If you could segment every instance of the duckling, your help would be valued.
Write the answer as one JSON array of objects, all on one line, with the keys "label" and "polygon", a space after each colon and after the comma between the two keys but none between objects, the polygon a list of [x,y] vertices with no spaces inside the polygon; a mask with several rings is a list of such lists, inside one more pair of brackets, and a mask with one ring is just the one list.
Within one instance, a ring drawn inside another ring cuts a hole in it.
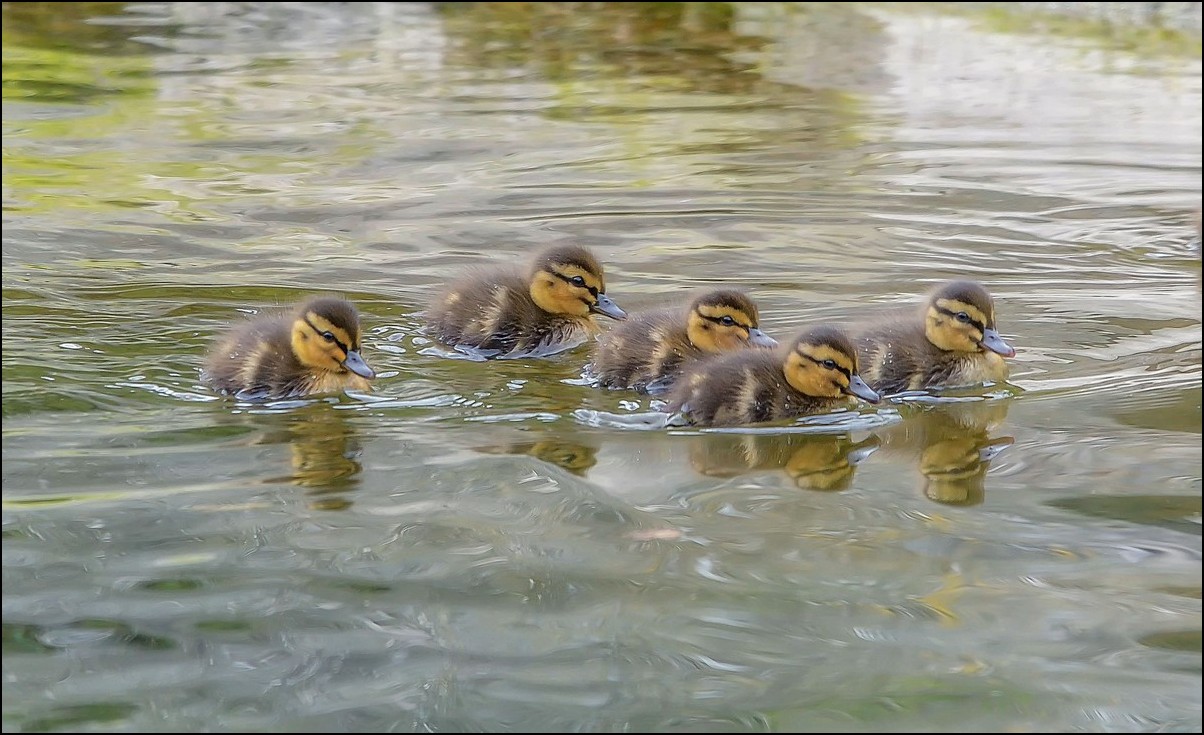
[{"label": "duckling", "polygon": [[267,315],[247,321],[218,340],[206,359],[201,379],[216,389],[246,398],[276,398],[299,397],[348,389],[368,390],[375,373],[361,356],[361,333],[357,311],[351,303],[339,297],[316,297],[305,302],[290,312]]},{"label": "duckling", "polygon": [[667,410],[680,413],[688,423],[705,426],[736,425],[797,417],[834,410],[847,404],[850,395],[875,404],[880,398],[858,375],[858,357],[851,341],[841,329],[823,325],[803,332],[785,349],[743,351],[717,356],[697,362],[675,386]]},{"label": "duckling", "polygon": [[987,382],[1001,382],[1007,379],[1010,370],[1004,359],[1015,356],[1015,350],[997,332],[993,299],[982,285],[972,281],[956,280],[933,289],[920,312],[906,312],[853,331],[866,381],[876,391],[883,394],[912,390],[974,385]]},{"label": "duckling", "polygon": [[704,356],[743,349],[750,346],[770,348],[777,347],[777,342],[758,329],[758,311],[752,299],[739,291],[722,289],[708,292],[695,298],[687,310],[665,309],[640,313],[603,335],[596,348],[590,369],[602,387],[653,393],[666,390],[688,364]]},{"label": "duckling", "polygon": [[600,330],[591,315],[600,314],[618,320],[626,319],[626,313],[606,295],[603,269],[593,255],[582,246],[554,246],[538,254],[526,272],[508,269],[473,271],[453,284],[434,300],[426,314],[432,333],[443,342],[454,347],[471,348],[484,356],[518,357],[547,355],[574,347]]}]

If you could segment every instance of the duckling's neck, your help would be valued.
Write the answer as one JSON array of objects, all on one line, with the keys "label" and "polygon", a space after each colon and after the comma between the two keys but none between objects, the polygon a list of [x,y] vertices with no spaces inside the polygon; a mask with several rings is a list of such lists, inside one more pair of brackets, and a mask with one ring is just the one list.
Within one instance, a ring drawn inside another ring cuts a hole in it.
[{"label": "duckling's neck", "polygon": [[316,369],[306,378],[305,393],[330,393],[337,392],[347,389],[352,389],[366,392],[371,390],[371,382],[364,378],[345,370],[336,372],[327,370]]}]

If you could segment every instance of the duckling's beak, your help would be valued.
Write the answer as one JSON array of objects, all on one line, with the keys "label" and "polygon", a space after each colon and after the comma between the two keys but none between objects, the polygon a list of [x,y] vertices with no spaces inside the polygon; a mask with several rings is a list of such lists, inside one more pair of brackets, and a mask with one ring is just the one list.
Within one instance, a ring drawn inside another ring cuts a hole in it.
[{"label": "duckling's beak", "polygon": [[589,308],[593,312],[598,313],[616,320],[625,320],[627,317],[627,313],[620,308],[607,296],[603,293],[597,293],[597,301]]},{"label": "duckling's beak", "polygon": [[870,403],[875,404],[880,401],[880,395],[876,392],[858,375],[852,375],[848,389],[848,392]]},{"label": "duckling's beak", "polygon": [[778,347],[778,342],[764,333],[760,328],[751,328],[749,331],[749,343],[754,346],[768,348],[774,348]]},{"label": "duckling's beak", "polygon": [[363,359],[358,351],[351,350],[347,352],[347,358],[340,364],[344,367],[355,374],[370,380],[375,378],[376,375],[374,371]]},{"label": "duckling's beak", "polygon": [[1014,348],[1005,341],[995,329],[989,328],[984,330],[984,336],[980,344],[985,348],[1006,358],[1014,357],[1016,353]]}]

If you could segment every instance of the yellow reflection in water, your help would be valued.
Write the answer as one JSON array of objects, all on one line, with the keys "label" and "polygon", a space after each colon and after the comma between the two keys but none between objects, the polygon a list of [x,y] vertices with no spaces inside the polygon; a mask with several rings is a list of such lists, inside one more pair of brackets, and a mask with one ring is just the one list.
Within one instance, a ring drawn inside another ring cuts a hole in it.
[{"label": "yellow reflection in water", "polygon": [[782,434],[706,434],[695,437],[690,449],[691,466],[702,474],[715,477],[731,477],[748,472],[779,469],[785,472],[799,488],[820,491],[842,491],[851,486],[856,465],[877,446],[878,440],[872,436],[855,442],[850,434],[836,435],[786,433]]},{"label": "yellow reflection in water", "polygon": [[985,479],[992,460],[1015,440],[1011,436],[995,435],[996,429],[1006,418],[1010,403],[1006,400],[971,400],[926,405],[906,416],[903,422],[877,431],[882,447],[881,455],[883,459],[905,458],[914,462],[920,476],[919,485],[921,492],[928,498],[941,504],[967,506],[981,504],[985,496]]},{"label": "yellow reflection in water", "polygon": [[597,463],[597,448],[566,439],[549,437],[535,442],[517,442],[488,445],[477,447],[477,451],[490,454],[528,455],[557,466],[574,474],[582,475]]},{"label": "yellow reflection in water", "polygon": [[308,505],[315,510],[340,510],[350,507],[352,500],[346,495],[359,486],[362,466],[359,460],[362,449],[356,433],[340,411],[327,402],[319,402],[275,417],[282,419],[282,425],[271,428],[253,440],[256,445],[288,444],[291,470],[285,475],[266,478],[264,483],[290,483],[306,489],[313,498]]}]

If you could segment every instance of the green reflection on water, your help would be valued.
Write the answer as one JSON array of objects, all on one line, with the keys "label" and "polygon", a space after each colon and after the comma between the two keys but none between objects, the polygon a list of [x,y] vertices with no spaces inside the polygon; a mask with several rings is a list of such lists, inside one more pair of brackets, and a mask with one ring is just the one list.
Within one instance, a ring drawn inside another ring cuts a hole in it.
[{"label": "green reflection on water", "polygon": [[[62,706],[51,708],[50,713],[33,718],[25,718],[20,730],[27,732],[36,732],[79,731],[80,727],[106,725],[132,717],[140,708],[134,704],[118,702],[99,702],[90,704]],[[23,718],[14,718],[19,721]]]},{"label": "green reflection on water", "polygon": [[[1149,56],[1200,57],[1202,46],[1198,29],[1194,32],[1186,26],[1179,28],[1167,25],[1168,18],[1159,16],[1160,7],[1176,3],[1105,3],[1075,3],[1081,7],[1059,13],[1043,10],[1040,6],[1054,3],[1026,3],[1027,8],[1019,9],[1015,3],[987,3],[980,16],[983,27],[1003,33],[1040,34],[1086,40],[1104,48]],[[1146,22],[1133,22],[1134,7],[1144,5],[1149,9]],[[964,3],[943,3],[955,7]]]},{"label": "green reflection on water", "polygon": [[1158,526],[1200,536],[1201,500],[1199,496],[1164,495],[1145,493],[1137,493],[1133,495],[1094,495],[1083,497],[1066,498],[1050,501],[1051,506],[1067,509],[1092,517],[1124,520],[1130,522]]},{"label": "green reflection on water", "polygon": [[47,645],[38,639],[43,629],[35,624],[4,623],[2,627],[2,635],[3,649],[6,655],[15,654],[50,653],[58,649],[54,646]]}]

